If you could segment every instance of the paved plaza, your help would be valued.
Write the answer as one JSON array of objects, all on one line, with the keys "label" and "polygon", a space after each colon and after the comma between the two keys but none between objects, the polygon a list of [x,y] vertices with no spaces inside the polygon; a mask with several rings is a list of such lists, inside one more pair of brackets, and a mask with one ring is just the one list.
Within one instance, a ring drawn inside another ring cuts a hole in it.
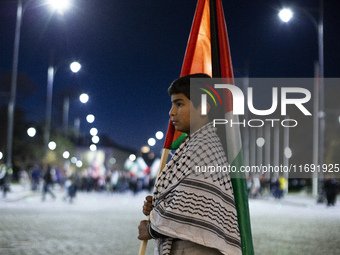
[{"label": "paved plaza", "polygon": [[[0,198],[0,255],[39,254],[64,254],[137,255],[140,243],[137,237],[137,226],[145,217],[141,212],[143,201],[147,193],[143,192],[135,196],[131,193],[119,194],[95,193],[78,193],[76,198],[72,204],[63,200],[64,192],[57,188],[53,191],[58,195],[55,201],[49,195],[43,203],[41,199],[41,194],[22,190],[21,186],[16,186],[6,198]],[[249,200],[255,254],[266,255],[286,255],[300,254],[316,255],[340,254],[340,207],[339,202],[335,207],[327,208],[325,204],[317,204],[313,198],[300,195],[290,195],[279,201],[272,198],[254,199]],[[146,254],[153,254],[154,241],[149,241]]]}]

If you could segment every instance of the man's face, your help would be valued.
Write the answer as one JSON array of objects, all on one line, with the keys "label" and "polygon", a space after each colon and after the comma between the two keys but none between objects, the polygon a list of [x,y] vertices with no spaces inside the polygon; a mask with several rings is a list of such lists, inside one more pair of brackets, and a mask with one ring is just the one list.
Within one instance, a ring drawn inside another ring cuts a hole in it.
[{"label": "man's face", "polygon": [[[199,128],[200,128],[200,123],[198,123],[201,117],[200,112],[200,106],[196,109],[193,105],[192,103],[184,94],[180,93],[181,94],[175,94],[171,95],[172,107],[169,113],[171,118],[171,120],[176,130],[182,132],[189,134],[195,131]],[[191,122],[190,120],[191,117]],[[191,128],[190,126],[191,123]]]}]

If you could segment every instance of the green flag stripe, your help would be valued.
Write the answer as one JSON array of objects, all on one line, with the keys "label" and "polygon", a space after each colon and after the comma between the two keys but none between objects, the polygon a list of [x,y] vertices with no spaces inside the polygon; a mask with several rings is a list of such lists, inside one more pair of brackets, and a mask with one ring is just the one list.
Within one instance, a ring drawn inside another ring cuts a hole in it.
[{"label": "green flag stripe", "polygon": [[247,189],[247,185],[245,175],[246,174],[239,171],[243,163],[243,153],[241,149],[238,154],[232,162],[231,167],[235,166],[238,170],[236,175],[231,174],[231,179],[233,187],[235,203],[238,214],[238,221],[241,238],[242,254],[246,254],[249,255],[254,254],[251,229],[250,219],[249,212],[248,195],[246,191]]},{"label": "green flag stripe", "polygon": [[173,141],[169,149],[172,150],[177,149],[185,138],[187,137],[187,134],[186,133],[182,133],[175,141]]}]

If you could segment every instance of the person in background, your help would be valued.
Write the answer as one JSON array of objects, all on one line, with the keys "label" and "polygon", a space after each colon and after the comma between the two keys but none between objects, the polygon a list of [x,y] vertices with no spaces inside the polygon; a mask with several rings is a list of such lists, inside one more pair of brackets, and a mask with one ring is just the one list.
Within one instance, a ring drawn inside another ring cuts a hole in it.
[{"label": "person in background", "polygon": [[41,173],[41,170],[38,164],[36,164],[35,163],[34,168],[31,175],[32,177],[32,190],[35,191],[38,189]]},{"label": "person in background", "polygon": [[336,202],[336,197],[338,192],[339,186],[339,180],[334,177],[335,176],[331,176],[326,178],[325,177],[324,185],[324,189],[326,196],[327,202],[327,206],[335,206]]},{"label": "person in background", "polygon": [[53,184],[53,180],[52,169],[49,164],[45,166],[46,169],[43,177],[44,183],[43,188],[42,201],[45,201],[46,195],[46,193],[49,193],[55,201],[56,197],[55,195],[50,189]]},{"label": "person in background", "polygon": [[3,197],[5,198],[7,194],[10,190],[9,186],[9,182],[8,178],[9,178],[8,170],[5,165],[6,164],[0,164],[0,186],[3,191]]}]

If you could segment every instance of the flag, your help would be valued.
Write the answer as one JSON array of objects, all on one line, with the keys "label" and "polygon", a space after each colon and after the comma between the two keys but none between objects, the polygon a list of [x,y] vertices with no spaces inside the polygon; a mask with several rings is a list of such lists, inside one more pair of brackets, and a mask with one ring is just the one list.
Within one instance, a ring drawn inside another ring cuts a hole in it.
[{"label": "flag", "polygon": [[175,129],[170,119],[166,136],[164,145],[163,147],[168,149],[173,150],[177,149],[181,143],[185,138],[187,135],[187,134],[180,132],[176,130]]},{"label": "flag", "polygon": [[[181,77],[187,75],[197,73],[205,73],[214,78],[221,78],[228,84],[234,84],[232,64],[228,38],[224,14],[221,0],[198,0],[195,14],[180,75]],[[248,255],[254,254],[253,247],[249,214],[248,195],[246,181],[244,175],[233,177],[232,182],[238,218],[242,249],[242,255]],[[228,162],[239,170],[243,163],[242,145],[239,127],[234,125],[233,127],[226,126],[227,154]],[[165,142],[164,148],[176,149],[183,140],[186,135],[176,131],[170,120]],[[234,123],[238,121],[238,116],[233,115],[232,93],[225,88],[223,92],[224,109],[225,119],[232,119]]]},{"label": "flag", "polygon": [[[190,35],[189,38],[180,76],[180,77],[196,73],[205,73],[212,76],[211,52],[210,33],[210,21],[209,6],[209,1],[198,1]],[[176,130],[170,120],[169,124],[164,145],[164,148],[173,149],[177,149],[181,143],[187,135]]]}]

